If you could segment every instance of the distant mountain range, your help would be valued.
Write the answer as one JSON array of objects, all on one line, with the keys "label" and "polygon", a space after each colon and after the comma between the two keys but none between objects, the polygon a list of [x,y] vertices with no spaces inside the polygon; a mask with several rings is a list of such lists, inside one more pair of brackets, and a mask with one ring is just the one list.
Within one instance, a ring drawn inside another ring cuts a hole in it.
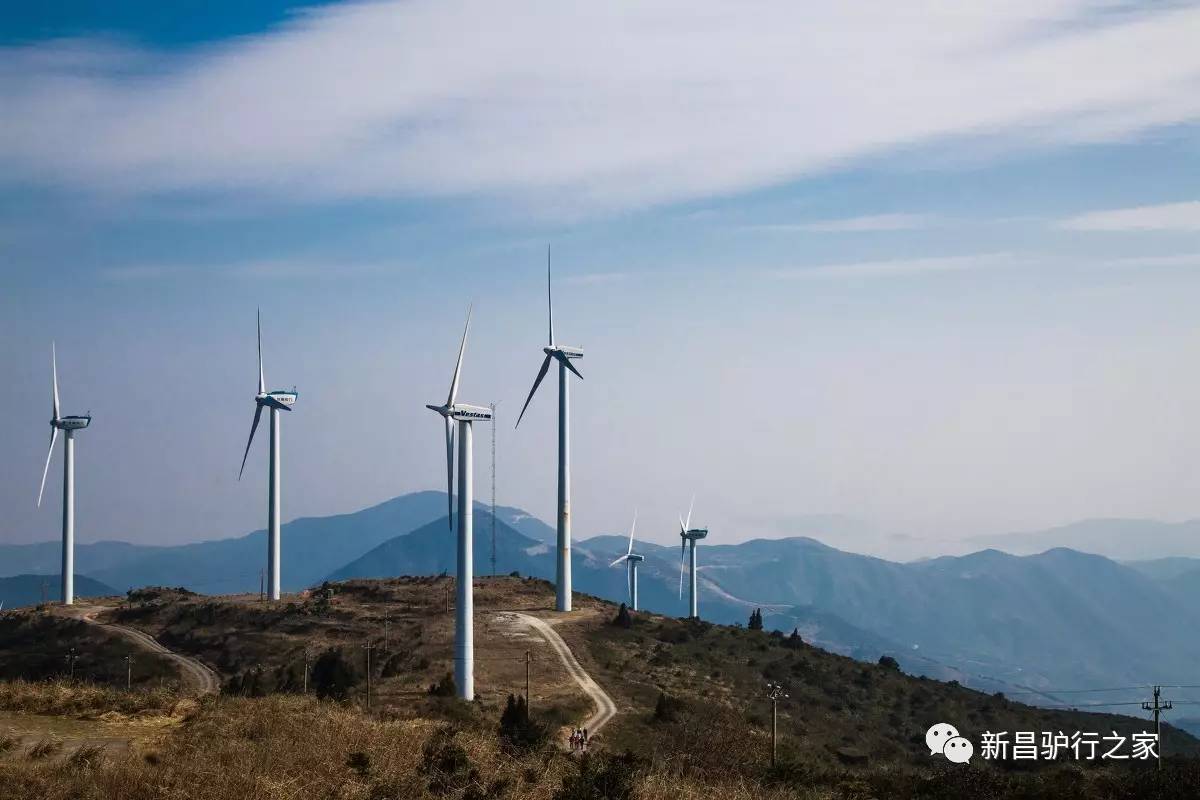
[{"label": "distant mountain range", "polygon": [[[48,601],[55,602],[61,600],[61,581],[60,574],[47,575],[43,574],[23,574],[0,578],[0,597],[5,609],[36,605],[42,602],[43,590]],[[112,587],[77,573],[75,577],[75,594],[79,598],[111,596],[118,593]]]},{"label": "distant mountain range", "polygon": [[[752,609],[762,607],[767,628],[799,629],[806,640],[835,651],[871,661],[886,653],[897,657],[906,670],[1051,703],[1079,702],[1077,695],[1055,695],[1055,690],[1140,685],[1150,683],[1200,685],[1200,641],[1192,635],[1200,623],[1200,560],[1180,557],[1127,564],[1061,547],[1023,556],[988,549],[965,556],[901,563],[841,551],[805,537],[700,546],[701,616],[720,623],[745,623]],[[296,520],[283,526],[283,588],[295,591],[328,579],[456,572],[456,538],[447,523],[445,494],[420,491],[351,514]],[[77,548],[80,594],[111,593],[142,585],[182,586],[211,594],[256,591],[266,546],[263,530],[242,537],[171,547],[147,547],[107,541]],[[496,524],[496,571],[554,579],[554,529],[518,508],[499,508]],[[625,599],[625,571],[607,565],[625,550],[627,539],[614,535],[578,541],[572,551],[575,590],[615,600]],[[686,613],[679,592],[679,549],[638,542],[638,551],[644,555],[639,592],[643,608],[671,615]],[[2,569],[22,575],[0,597],[10,606],[39,601],[42,579],[27,573],[57,573],[58,543],[0,547]],[[1140,548],[1117,546],[1138,521],[1097,521],[1038,534],[1040,541],[1090,541],[1129,554]],[[475,506],[475,571],[478,576],[491,572],[491,518],[487,506]],[[1161,541],[1182,535],[1182,527],[1151,524]]]},{"label": "distant mountain range", "polygon": [[1200,519],[1171,523],[1141,519],[1090,519],[1040,531],[975,537],[966,541],[981,548],[994,548],[1018,555],[1034,554],[1055,548],[1067,548],[1125,561],[1174,557],[1200,558]]}]

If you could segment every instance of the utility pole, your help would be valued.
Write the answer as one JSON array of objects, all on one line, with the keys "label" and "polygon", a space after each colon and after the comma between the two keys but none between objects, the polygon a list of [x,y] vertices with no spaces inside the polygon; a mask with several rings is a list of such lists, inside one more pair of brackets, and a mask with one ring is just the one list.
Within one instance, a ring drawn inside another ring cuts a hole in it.
[{"label": "utility pole", "polygon": [[366,695],[366,709],[369,713],[371,705],[371,651],[373,647],[369,637],[367,641],[363,646],[366,652],[366,676],[367,680]]},{"label": "utility pole", "polygon": [[383,650],[388,653],[389,650],[388,644],[389,642],[389,627],[388,610],[385,606],[384,612],[383,631],[384,641]]},{"label": "utility pole", "polygon": [[530,650],[525,650],[525,693],[527,716],[530,706],[530,674],[531,652]]},{"label": "utility pole", "polygon": [[124,658],[127,666],[127,691],[131,690],[132,659],[133,660],[131,653]]},{"label": "utility pole", "polygon": [[1143,709],[1152,712],[1154,718],[1156,738],[1158,746],[1158,769],[1162,769],[1163,747],[1161,732],[1160,713],[1173,707],[1171,701],[1160,702],[1161,690],[1161,686],[1155,685],[1153,688],[1153,698],[1152,702],[1142,702]]},{"label": "utility pole", "polygon": [[786,699],[790,696],[785,692],[781,684],[773,682],[767,682],[767,695],[772,703],[772,733],[771,756],[771,766],[775,768],[777,757],[777,704],[780,699]]},{"label": "utility pole", "polygon": [[265,602],[265,570],[260,567],[260,602]]},{"label": "utility pole", "polygon": [[306,647],[303,652],[304,661],[303,676],[303,694],[307,695],[307,690],[309,670],[309,663],[310,655],[309,651]]},{"label": "utility pole", "polygon": [[69,668],[69,676],[71,681],[74,681],[75,669],[75,665],[78,658],[75,648],[71,648],[66,656],[66,660]]},{"label": "utility pole", "polygon": [[490,406],[492,415],[491,438],[491,570],[492,578],[496,577],[496,453],[496,403],[492,402]]}]

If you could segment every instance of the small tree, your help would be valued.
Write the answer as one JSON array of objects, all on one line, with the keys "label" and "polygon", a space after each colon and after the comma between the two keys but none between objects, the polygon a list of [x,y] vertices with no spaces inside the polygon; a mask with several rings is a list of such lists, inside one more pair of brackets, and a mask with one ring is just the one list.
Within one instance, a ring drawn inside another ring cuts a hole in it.
[{"label": "small tree", "polygon": [[751,615],[747,626],[749,630],[761,631],[763,628],[763,623],[761,609],[755,609]]},{"label": "small tree", "polygon": [[526,749],[532,749],[544,743],[547,736],[546,728],[531,721],[528,714],[528,708],[524,697],[509,694],[506,706],[500,717],[499,736],[505,744]]},{"label": "small tree", "polygon": [[791,649],[799,649],[803,644],[803,640],[798,631],[798,628],[794,628],[793,632],[789,636],[784,645]]},{"label": "small tree", "polygon": [[456,684],[452,674],[447,672],[440,680],[429,687],[428,692],[430,695],[440,697],[453,697],[456,693]]},{"label": "small tree", "polygon": [[361,679],[356,668],[346,660],[340,650],[330,649],[320,655],[311,667],[310,678],[313,689],[319,698],[345,699],[351,689],[359,683]]},{"label": "small tree", "polygon": [[627,629],[632,626],[632,618],[628,609],[625,603],[621,603],[618,611],[612,622],[613,625]]},{"label": "small tree", "polygon": [[878,664],[883,668],[899,672],[901,668],[897,659],[889,655],[882,655],[879,659]]}]

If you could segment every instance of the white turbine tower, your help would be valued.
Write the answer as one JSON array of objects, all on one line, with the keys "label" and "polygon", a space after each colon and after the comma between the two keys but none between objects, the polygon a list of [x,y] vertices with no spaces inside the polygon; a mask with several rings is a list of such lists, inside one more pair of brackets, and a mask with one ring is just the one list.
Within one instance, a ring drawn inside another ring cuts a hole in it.
[{"label": "white turbine tower", "polygon": [[256,408],[239,475],[240,480],[245,466],[248,453],[264,407],[270,410],[268,540],[268,565],[267,578],[269,599],[275,601],[280,600],[280,527],[281,507],[280,502],[281,484],[280,461],[280,424],[279,411],[290,411],[298,398],[296,389],[267,391],[263,369],[261,334],[261,310],[258,314],[258,358],[259,374],[258,391],[254,398]]},{"label": "white turbine tower", "polygon": [[88,427],[92,419],[90,415],[62,417],[60,410],[56,363],[56,348],[52,342],[52,418],[50,422],[52,434],[37,503],[40,507],[50,463],[59,431],[65,431],[64,451],[61,584],[61,596],[63,605],[73,605],[74,594],[74,432]]},{"label": "white turbine tower", "polygon": [[639,563],[644,560],[644,556],[633,553],[634,533],[636,528],[637,514],[636,509],[631,527],[627,553],[612,562],[609,567],[614,567],[623,561],[628,563],[628,583],[627,590],[630,610],[638,611],[638,594],[637,575]]},{"label": "white turbine tower", "polygon": [[492,413],[489,407],[460,404],[456,402],[461,370],[471,315],[469,311],[448,396],[445,405],[426,405],[445,419],[448,491],[451,509],[453,505],[452,487],[454,471],[454,422],[458,428],[458,526],[456,587],[455,680],[458,698],[470,701],[474,699],[473,668],[473,471],[472,423],[476,421],[491,421]]},{"label": "white turbine tower", "polygon": [[548,346],[543,348],[545,357],[517,422],[518,427],[531,400],[547,373],[552,360],[558,361],[559,393],[558,445],[558,507],[557,532],[556,611],[569,612],[572,608],[569,441],[569,386],[567,372],[573,373],[582,380],[582,376],[570,360],[583,357],[583,349],[555,344],[550,276],[550,250],[548,245],[547,252],[547,285],[549,332]]},{"label": "white turbine tower", "polygon": [[688,554],[687,548],[690,541],[690,563],[689,568],[690,578],[689,619],[698,619],[698,587],[696,553],[696,544],[698,540],[706,538],[708,534],[708,528],[690,528],[690,519],[694,502],[694,497],[686,519],[680,518],[681,556],[680,588],[679,595],[682,600],[683,581],[685,558]]}]

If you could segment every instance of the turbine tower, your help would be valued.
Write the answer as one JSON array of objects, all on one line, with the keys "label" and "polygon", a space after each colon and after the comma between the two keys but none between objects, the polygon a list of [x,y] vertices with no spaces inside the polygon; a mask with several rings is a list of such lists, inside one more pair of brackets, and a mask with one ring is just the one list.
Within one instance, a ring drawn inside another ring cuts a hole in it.
[{"label": "turbine tower", "polygon": [[569,387],[567,371],[573,373],[582,380],[582,376],[570,360],[584,357],[582,348],[555,344],[550,276],[550,249],[548,245],[547,252],[547,285],[549,332],[548,346],[543,348],[545,357],[517,422],[518,427],[530,402],[547,373],[552,360],[558,361],[559,395],[558,443],[558,508],[557,531],[556,611],[569,612],[572,607],[569,441]]},{"label": "turbine tower", "polygon": [[610,567],[614,567],[623,561],[628,563],[628,583],[627,590],[629,601],[629,606],[632,611],[638,611],[638,597],[637,574],[639,563],[644,560],[644,556],[632,553],[637,517],[636,509],[631,527],[628,548],[626,554],[611,562]]},{"label": "turbine tower", "polygon": [[280,495],[281,491],[280,456],[280,422],[279,411],[290,411],[298,398],[297,389],[267,391],[263,369],[261,338],[261,310],[258,314],[258,360],[259,372],[258,391],[254,398],[256,408],[239,475],[240,481],[254,436],[264,407],[270,410],[270,437],[268,523],[268,570],[267,579],[269,600],[276,601],[280,599],[280,520],[281,516]]},{"label": "turbine tower", "polygon": [[450,524],[453,529],[454,426],[457,422],[458,434],[458,532],[456,588],[455,668],[455,681],[458,698],[469,701],[474,700],[473,671],[473,468],[472,424],[476,421],[491,421],[492,413],[490,407],[460,404],[456,400],[471,315],[469,311],[448,396],[445,405],[425,405],[430,409],[440,414],[445,420],[448,492],[451,509]]},{"label": "turbine tower", "polygon": [[[706,538],[708,534],[708,528],[690,528],[690,520],[694,498],[686,519],[680,518],[681,554],[681,564],[679,596],[682,600],[683,579],[685,558],[690,555],[689,561],[690,583],[689,612],[688,619],[698,619],[698,588],[696,554],[696,544],[698,540]],[[686,550],[690,541],[690,553]]]},{"label": "turbine tower", "polygon": [[91,415],[61,417],[57,379],[56,348],[52,342],[52,418],[50,422],[52,431],[48,454],[39,491],[37,506],[40,507],[50,463],[59,431],[65,431],[64,446],[61,585],[61,596],[63,605],[72,605],[74,598],[74,433],[90,426]]}]

